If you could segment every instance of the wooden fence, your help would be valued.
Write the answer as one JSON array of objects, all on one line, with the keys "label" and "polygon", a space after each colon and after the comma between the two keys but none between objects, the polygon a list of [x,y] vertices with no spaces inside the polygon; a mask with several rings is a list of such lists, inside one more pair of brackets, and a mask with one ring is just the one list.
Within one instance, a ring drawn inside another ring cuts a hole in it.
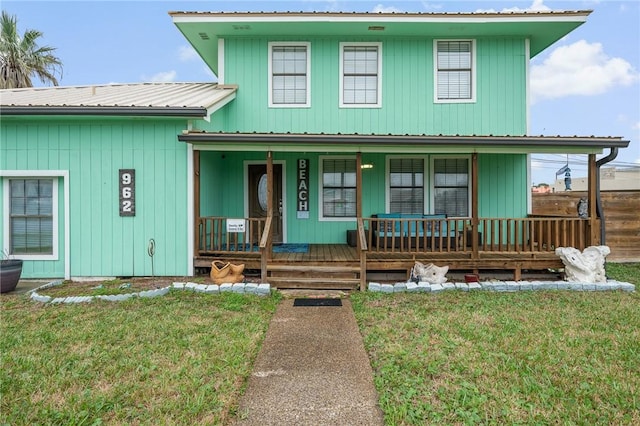
[{"label": "wooden fence", "polygon": [[[611,249],[611,253],[607,259],[618,262],[640,262],[640,191],[602,191],[601,196],[606,228],[606,243]],[[533,215],[577,217],[577,204],[581,198],[587,199],[587,193],[582,191],[574,192],[540,193],[532,193]]]}]

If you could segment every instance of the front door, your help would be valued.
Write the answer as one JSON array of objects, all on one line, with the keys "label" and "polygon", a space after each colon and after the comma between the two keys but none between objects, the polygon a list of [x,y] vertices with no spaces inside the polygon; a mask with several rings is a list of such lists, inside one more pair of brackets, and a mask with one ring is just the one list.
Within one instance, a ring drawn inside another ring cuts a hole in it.
[{"label": "front door", "polygon": [[[247,193],[249,197],[248,205],[250,218],[263,218],[267,217],[267,177],[266,164],[252,164],[248,166],[248,184]],[[283,210],[282,187],[282,164],[273,164],[273,195],[274,215],[272,223],[273,239],[273,243],[279,243],[283,242],[283,227],[282,214]],[[253,238],[259,240],[260,236],[254,235]]]}]

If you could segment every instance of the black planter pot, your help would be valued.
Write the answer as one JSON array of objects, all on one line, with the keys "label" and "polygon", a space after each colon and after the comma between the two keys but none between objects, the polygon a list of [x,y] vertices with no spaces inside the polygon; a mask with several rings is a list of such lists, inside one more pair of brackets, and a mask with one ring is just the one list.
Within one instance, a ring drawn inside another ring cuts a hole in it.
[{"label": "black planter pot", "polygon": [[7,293],[13,291],[16,287],[20,278],[22,269],[23,261],[14,259],[0,261],[0,293]]}]

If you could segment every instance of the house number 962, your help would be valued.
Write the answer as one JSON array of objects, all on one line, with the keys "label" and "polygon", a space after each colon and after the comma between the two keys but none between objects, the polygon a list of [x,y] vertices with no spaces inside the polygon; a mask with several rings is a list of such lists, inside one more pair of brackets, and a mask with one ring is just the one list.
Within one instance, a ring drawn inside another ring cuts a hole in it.
[{"label": "house number 962", "polygon": [[135,169],[119,169],[119,204],[120,216],[135,216]]}]

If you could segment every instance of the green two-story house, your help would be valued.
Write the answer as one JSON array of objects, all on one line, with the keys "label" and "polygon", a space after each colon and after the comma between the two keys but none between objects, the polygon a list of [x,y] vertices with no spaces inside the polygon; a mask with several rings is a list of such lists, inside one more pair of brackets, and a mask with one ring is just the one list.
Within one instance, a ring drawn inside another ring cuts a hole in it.
[{"label": "green two-story house", "polygon": [[[120,91],[111,86],[15,90],[2,92],[2,158],[3,248],[13,256],[27,258],[26,276],[190,275],[217,259],[242,262],[278,287],[352,287],[365,284],[367,272],[407,270],[416,260],[445,264],[460,270],[509,269],[516,271],[559,265],[553,249],[568,245],[581,247],[598,242],[596,155],[628,146],[622,138],[529,136],[528,75],[530,59],[586,21],[589,11],[572,12],[439,14],[170,12],[174,23],[219,79],[217,84],[131,85]],[[530,153],[589,153],[591,182],[589,218],[530,218]]]}]

